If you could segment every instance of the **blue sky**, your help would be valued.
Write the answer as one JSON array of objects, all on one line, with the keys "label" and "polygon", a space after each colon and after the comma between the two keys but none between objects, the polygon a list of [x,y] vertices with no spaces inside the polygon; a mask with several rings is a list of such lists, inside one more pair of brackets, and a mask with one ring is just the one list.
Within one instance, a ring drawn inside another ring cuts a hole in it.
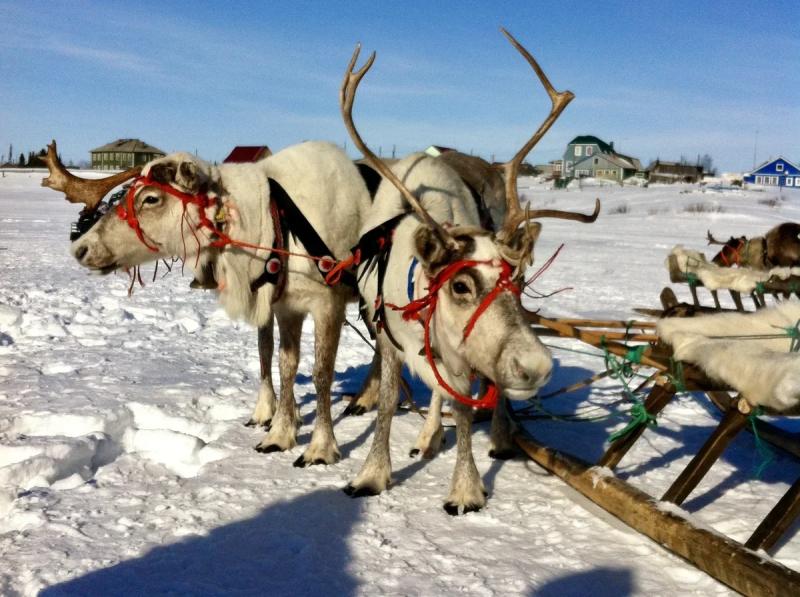
[{"label": "blue sky", "polygon": [[308,139],[327,139],[352,148],[338,112],[338,88],[356,40],[379,54],[375,66],[361,84],[355,112],[358,126],[371,148],[402,154],[438,143],[502,160],[511,156],[546,116],[550,103],[526,63],[497,31],[504,25],[535,55],[558,89],[571,89],[577,97],[528,159],[536,163],[556,158],[575,134],[594,134],[643,161],[709,153],[722,170],[750,169],[757,138],[757,160],[779,155],[800,161],[800,16],[796,2],[611,2],[416,2],[163,2],[98,2],[0,2],[0,154],[13,142],[15,155],[42,147],[54,137],[65,160],[86,160],[90,149],[118,138],[138,137],[168,152],[187,149],[209,160],[221,160],[236,144],[268,144],[274,150]]}]

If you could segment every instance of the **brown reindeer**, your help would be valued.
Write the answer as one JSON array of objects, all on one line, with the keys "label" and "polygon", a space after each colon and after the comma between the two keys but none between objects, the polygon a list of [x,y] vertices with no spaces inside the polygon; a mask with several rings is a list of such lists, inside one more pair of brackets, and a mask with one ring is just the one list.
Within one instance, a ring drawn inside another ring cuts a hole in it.
[{"label": "brown reindeer", "polygon": [[722,249],[713,257],[712,262],[719,266],[730,267],[734,265],[761,270],[765,270],[775,267],[800,267],[800,223],[785,222],[769,230],[765,236],[748,238],[744,236],[738,237],[732,237],[727,241],[717,241],[708,230],[707,237],[709,245],[721,245]]}]

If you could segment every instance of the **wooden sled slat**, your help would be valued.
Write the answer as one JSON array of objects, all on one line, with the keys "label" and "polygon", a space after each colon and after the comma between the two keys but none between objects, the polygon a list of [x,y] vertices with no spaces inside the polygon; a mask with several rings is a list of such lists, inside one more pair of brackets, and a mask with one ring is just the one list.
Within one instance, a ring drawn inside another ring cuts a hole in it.
[{"label": "wooden sled slat", "polygon": [[765,558],[737,542],[709,529],[695,527],[689,519],[665,508],[649,495],[617,478],[606,469],[594,467],[573,456],[557,452],[540,444],[529,436],[517,435],[516,444],[534,461],[635,530],[645,535],[726,585],[748,596],[775,596],[800,595],[800,574],[769,558]]}]

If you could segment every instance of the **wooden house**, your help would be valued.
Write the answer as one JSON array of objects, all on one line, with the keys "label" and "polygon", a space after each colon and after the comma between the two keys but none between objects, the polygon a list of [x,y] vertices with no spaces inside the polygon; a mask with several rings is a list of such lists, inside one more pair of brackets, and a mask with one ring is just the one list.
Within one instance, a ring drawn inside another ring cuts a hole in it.
[{"label": "wooden house", "polygon": [[693,165],[682,163],[663,161],[658,159],[649,165],[647,171],[649,183],[696,183],[702,181],[703,177],[703,167],[698,165]]},{"label": "wooden house", "polygon": [[267,145],[262,146],[236,146],[223,161],[223,163],[239,163],[256,162],[273,154]]},{"label": "wooden house", "polygon": [[762,164],[751,172],[745,175],[743,179],[744,183],[757,185],[787,187],[800,187],[800,168],[782,157],[778,157]]},{"label": "wooden house", "polygon": [[91,159],[91,168],[97,170],[122,170],[143,165],[152,160],[167,155],[163,151],[147,144],[137,139],[118,139],[118,140],[90,151]]},{"label": "wooden house", "polygon": [[642,172],[641,162],[636,158],[619,153],[615,150],[613,142],[607,143],[592,135],[582,135],[574,138],[568,145],[563,157],[562,177],[568,179],[586,177],[593,177],[621,181]]}]

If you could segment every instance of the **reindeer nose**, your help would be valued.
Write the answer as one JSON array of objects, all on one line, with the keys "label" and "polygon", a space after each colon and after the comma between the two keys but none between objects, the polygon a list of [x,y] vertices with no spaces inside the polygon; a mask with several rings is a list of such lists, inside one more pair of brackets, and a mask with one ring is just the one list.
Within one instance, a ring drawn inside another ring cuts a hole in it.
[{"label": "reindeer nose", "polygon": [[88,251],[88,247],[84,245],[77,248],[75,252],[75,255],[78,261],[81,261]]},{"label": "reindeer nose", "polygon": [[548,382],[552,369],[552,362],[548,359],[520,359],[515,357],[512,361],[512,371],[518,383],[522,385],[533,387],[540,387]]}]

